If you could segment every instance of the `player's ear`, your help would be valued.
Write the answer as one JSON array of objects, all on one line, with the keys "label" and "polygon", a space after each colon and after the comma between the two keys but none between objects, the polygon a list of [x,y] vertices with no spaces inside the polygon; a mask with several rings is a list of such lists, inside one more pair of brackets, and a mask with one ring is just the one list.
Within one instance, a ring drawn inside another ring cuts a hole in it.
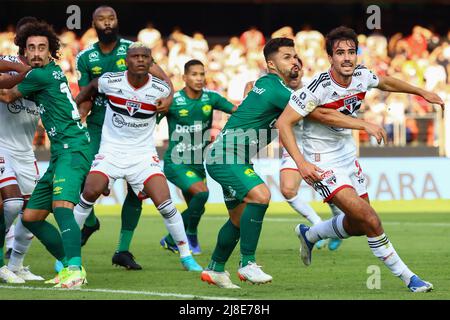
[{"label": "player's ear", "polygon": [[332,65],[333,64],[332,57],[333,56],[327,55],[330,65]]},{"label": "player's ear", "polygon": [[276,68],[276,67],[273,61],[272,60],[268,60],[267,62],[267,66],[269,70],[275,70]]},{"label": "player's ear", "polygon": [[182,78],[183,82],[186,82],[186,75],[184,74],[183,73]]}]

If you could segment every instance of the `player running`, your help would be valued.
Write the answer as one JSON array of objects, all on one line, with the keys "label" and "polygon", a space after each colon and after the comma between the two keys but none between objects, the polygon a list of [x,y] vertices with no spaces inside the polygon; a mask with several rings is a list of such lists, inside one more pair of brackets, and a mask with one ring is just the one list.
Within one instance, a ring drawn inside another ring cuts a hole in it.
[{"label": "player running", "polygon": [[[60,44],[56,34],[51,26],[44,22],[37,22],[25,24],[16,38],[19,48],[24,48],[24,55],[29,63],[33,68],[19,85],[5,93],[9,102],[24,98],[34,101],[40,114],[43,125],[51,142],[51,157],[49,167],[44,175],[37,184],[22,216],[22,224],[40,240],[51,254],[63,263],[64,267],[53,280],[57,287],[68,288],[77,288],[86,282],[86,273],[82,265],[80,240],[81,234],[73,215],[73,206],[79,201],[80,187],[89,169],[89,135],[85,127],[81,124],[79,114],[68,85],[67,79],[60,67],[54,64]],[[50,212],[53,213],[61,233],[51,224],[45,220]]]},{"label": "player running", "polygon": [[[270,200],[270,191],[263,181],[253,170],[253,165],[250,160],[261,149],[271,142],[277,136],[271,129],[288,102],[292,91],[286,84],[293,78],[298,77],[297,56],[294,49],[294,42],[287,38],[276,38],[269,41],[264,48],[264,53],[268,70],[268,74],[258,79],[253,88],[229,120],[216,140],[208,150],[206,158],[206,167],[210,176],[222,186],[225,201],[230,218],[223,226],[219,232],[216,246],[207,269],[202,272],[201,279],[222,288],[240,288],[231,282],[229,273],[225,271],[225,265],[240,239],[241,260],[238,275],[242,281],[247,280],[252,283],[268,283],[273,277],[263,272],[260,266],[256,264],[255,253],[262,227],[262,222]],[[338,124],[342,126],[349,125],[355,126],[364,123],[364,128],[370,135],[382,129],[377,126],[369,124],[357,119],[353,119],[333,110],[316,109],[312,114],[319,121],[334,125]],[[310,112],[304,112],[305,117]]]},{"label": "player running", "polygon": [[[19,214],[21,215],[39,178],[39,174],[32,146],[34,135],[39,118],[39,113],[34,102],[24,99],[19,99],[9,104],[2,101],[2,97],[0,93],[0,133],[0,193],[3,203],[0,209],[0,247],[3,249],[3,242],[5,238],[3,230],[8,234],[8,230],[15,230],[12,239],[12,246],[8,266],[4,266],[2,256],[3,250],[0,253],[0,276],[6,283],[23,283],[30,280],[45,280],[41,277],[33,274],[28,267],[23,267],[23,261],[32,241],[33,234],[23,226]],[[18,66],[23,72],[14,80],[13,75],[0,77],[1,86],[9,87],[5,81],[9,78],[18,84],[30,69],[23,54],[23,48],[19,48],[19,56],[0,56],[1,63],[15,62],[7,66]],[[21,33],[20,29],[27,23],[38,21],[33,17],[24,17],[18,21],[16,27],[17,33]],[[13,222],[19,216],[14,229]]]},{"label": "player running", "polygon": [[[76,66],[79,78],[78,83],[81,90],[88,85],[90,81],[108,72],[118,72],[127,70],[125,62],[126,53],[132,42],[118,36],[118,18],[114,9],[108,6],[100,6],[94,11],[92,24],[96,31],[99,41],[88,47],[77,55]],[[136,262],[129,250],[133,235],[142,211],[142,204],[128,184],[127,186],[128,192],[123,204],[121,215],[122,224],[117,248],[112,258],[112,263],[129,269],[140,270],[141,266]],[[92,100],[81,104],[79,109],[82,119],[86,118],[87,125],[91,140],[91,161],[98,152],[107,102],[107,98],[103,94],[99,94]],[[91,235],[100,228],[100,223],[93,210],[88,217],[74,216],[82,227],[82,245],[85,245]],[[157,64],[153,63],[149,70],[151,74],[167,82],[172,87],[170,80]],[[157,109],[167,111],[172,101],[172,94],[167,98],[162,100]]]},{"label": "player running", "polygon": [[[164,157],[164,173],[169,181],[180,188],[189,207],[182,214],[191,251],[195,255],[201,254],[201,249],[198,241],[197,228],[205,209],[205,204],[209,195],[209,191],[206,185],[206,174],[203,162],[203,153],[210,140],[210,131],[213,119],[213,110],[220,110],[227,113],[232,113],[237,108],[217,92],[205,89],[205,69],[203,63],[198,60],[190,60],[185,64],[183,79],[186,83],[185,87],[174,95],[174,100],[166,116],[168,121],[169,137],[169,145]],[[163,247],[175,252],[177,248],[171,236],[167,235],[159,242]]]},{"label": "player running", "polygon": [[445,106],[437,95],[388,76],[378,77],[362,65],[356,65],[358,44],[357,35],[353,30],[345,27],[340,27],[331,31],[326,38],[326,47],[331,67],[329,71],[316,75],[308,85],[292,94],[290,101],[277,123],[283,144],[295,161],[303,178],[322,196],[325,202],[332,202],[345,212],[345,215],[340,215],[310,227],[301,224],[294,228],[301,242],[301,257],[304,265],[310,265],[314,243],[321,239],[338,238],[366,235],[373,254],[381,260],[395,276],[400,277],[411,292],[426,292],[432,290],[433,284],[422,280],[410,270],[400,258],[384,232],[380,219],[370,205],[366,188],[366,180],[356,157],[356,147],[351,134],[351,130],[346,130],[339,126],[327,126],[304,119],[303,156],[298,148],[292,128],[311,110],[317,107],[337,110],[341,113],[355,117],[369,88],[377,88],[384,91],[409,93],[421,96],[429,102]]},{"label": "player running", "polygon": [[76,213],[86,216],[90,213],[95,202],[102,193],[111,188],[115,180],[123,178],[129,183],[133,191],[140,200],[150,197],[164,219],[165,225],[176,242],[183,267],[189,271],[198,271],[202,270],[191,255],[182,219],[180,214],[171,200],[169,190],[166,179],[159,166],[159,160],[154,143],[153,133],[156,125],[156,102],[158,98],[170,96],[170,88],[166,83],[148,73],[149,68],[153,62],[150,49],[141,43],[134,43],[128,48],[126,60],[128,71],[105,74],[99,78],[92,80],[88,86],[82,90],[76,99],[77,103],[89,100],[96,91],[105,94],[108,99],[108,104],[103,125],[99,152],[95,157],[78,204],[75,209]]}]

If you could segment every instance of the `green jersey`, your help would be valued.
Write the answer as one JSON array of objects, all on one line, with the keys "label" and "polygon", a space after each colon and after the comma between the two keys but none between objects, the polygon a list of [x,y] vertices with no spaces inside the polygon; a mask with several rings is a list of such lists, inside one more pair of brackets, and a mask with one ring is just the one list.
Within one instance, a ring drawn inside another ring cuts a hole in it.
[{"label": "green jersey", "polygon": [[201,96],[197,99],[192,99],[187,96],[183,89],[175,93],[173,101],[166,116],[167,117],[169,132],[169,145],[164,157],[165,163],[186,164],[203,164],[203,151],[210,141],[210,135],[207,131],[211,129],[214,109],[220,110],[230,114],[235,106],[218,93],[204,88]]},{"label": "green jersey", "polygon": [[270,73],[263,76],[257,80],[254,86],[237,110],[230,118],[209,151],[207,159],[207,163],[215,163],[219,164],[226,163],[250,163],[250,159],[257,154],[257,152],[271,142],[276,137],[274,126],[277,119],[282,112],[289,101],[292,91],[277,74]]},{"label": "green jersey", "polygon": [[36,103],[43,124],[51,143],[51,152],[52,156],[58,155],[63,153],[84,150],[89,148],[89,135],[86,128],[81,124],[77,106],[71,95],[67,80],[61,68],[53,61],[43,67],[32,69],[26,76],[24,80],[18,85],[18,89],[22,96]]},{"label": "green jersey", "polygon": [[[78,77],[78,85],[81,87],[87,86],[91,80],[99,77],[107,72],[117,72],[127,70],[125,60],[128,48],[133,42],[125,39],[119,39],[116,45],[112,51],[106,54],[102,52],[97,42],[82,51],[77,55],[76,62],[76,66]],[[107,100],[104,94],[97,94],[91,110],[91,112],[87,118],[88,127],[93,125],[101,128],[103,124],[104,120],[107,103]]]}]

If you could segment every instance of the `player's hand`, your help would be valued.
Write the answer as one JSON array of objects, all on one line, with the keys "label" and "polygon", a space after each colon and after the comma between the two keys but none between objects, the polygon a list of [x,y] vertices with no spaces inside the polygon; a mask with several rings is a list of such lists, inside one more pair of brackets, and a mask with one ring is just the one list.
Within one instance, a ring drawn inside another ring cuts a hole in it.
[{"label": "player's hand", "polygon": [[436,104],[440,105],[443,110],[445,109],[445,105],[442,99],[436,94],[432,92],[426,91],[425,90],[422,94],[422,97],[427,101],[432,104]]},{"label": "player's hand", "polygon": [[374,136],[376,139],[378,144],[381,144],[382,140],[386,145],[387,141],[387,135],[385,131],[381,126],[374,124],[366,122],[364,130],[371,136]]},{"label": "player's hand", "polygon": [[299,169],[299,172],[303,178],[309,185],[313,185],[315,183],[313,182],[318,182],[322,180],[321,176],[318,174],[324,171],[323,170],[311,163],[305,161],[298,165]]},{"label": "player's hand", "polygon": [[163,114],[168,112],[169,110],[170,105],[171,105],[173,100],[173,96],[168,96],[170,97],[162,98],[158,99],[156,102],[157,112]]},{"label": "player's hand", "polygon": [[79,104],[78,108],[81,120],[82,123],[86,122],[86,120],[90,110],[92,109],[93,102],[89,100],[87,101],[85,101]]}]

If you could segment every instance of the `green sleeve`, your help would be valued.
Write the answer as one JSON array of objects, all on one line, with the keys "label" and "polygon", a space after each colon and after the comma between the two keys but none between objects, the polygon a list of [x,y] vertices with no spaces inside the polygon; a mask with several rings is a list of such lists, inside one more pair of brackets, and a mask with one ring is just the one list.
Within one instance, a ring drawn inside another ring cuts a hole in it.
[{"label": "green sleeve", "polygon": [[28,97],[37,92],[43,89],[47,86],[49,77],[52,75],[46,74],[41,68],[37,68],[31,70],[22,81],[18,86],[19,91],[23,97]]},{"label": "green sleeve", "polygon": [[78,55],[76,61],[76,67],[78,79],[78,86],[80,87],[84,87],[88,85],[90,81],[91,81],[88,67],[85,60],[84,55]]},{"label": "green sleeve", "polygon": [[213,92],[211,94],[213,98],[213,108],[224,112],[230,114],[232,113],[232,110],[235,106],[225,98],[221,95],[217,93]]}]

